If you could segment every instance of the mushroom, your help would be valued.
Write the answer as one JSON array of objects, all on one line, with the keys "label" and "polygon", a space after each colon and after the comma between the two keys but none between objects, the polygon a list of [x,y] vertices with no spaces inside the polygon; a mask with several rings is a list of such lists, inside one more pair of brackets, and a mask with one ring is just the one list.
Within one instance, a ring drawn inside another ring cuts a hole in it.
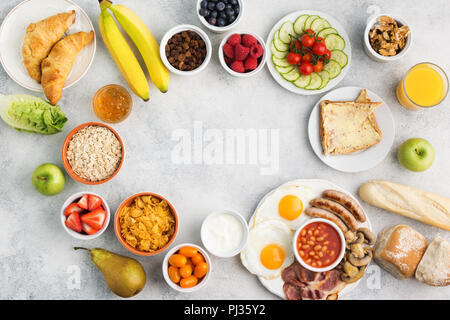
[{"label": "mushroom", "polygon": [[369,245],[373,245],[375,242],[375,237],[373,233],[367,228],[363,227],[362,227],[357,230],[357,234],[361,234],[362,232],[364,239],[364,243],[368,244]]},{"label": "mushroom", "polygon": [[356,268],[355,266],[356,272],[351,275],[346,273],[342,273],[341,276],[341,280],[346,283],[353,283],[357,281],[363,277],[365,272],[365,267]]},{"label": "mushroom", "polygon": [[348,252],[347,256],[347,260],[352,264],[359,267],[361,266],[365,266],[369,264],[372,258],[373,254],[372,250],[370,247],[366,247],[365,249],[364,247],[364,255],[361,257],[356,256],[353,252]]},{"label": "mushroom", "polygon": [[361,232],[357,232],[356,235],[356,239],[355,239],[350,243],[353,244],[362,244],[364,241],[364,234]]},{"label": "mushroom", "polygon": [[356,240],[356,233],[352,232],[354,231],[348,230],[344,235],[346,242],[351,243],[355,240]]},{"label": "mushroom", "polygon": [[357,267],[353,265],[349,262],[348,261],[343,264],[343,269],[344,273],[351,277],[355,276],[359,271]]},{"label": "mushroom", "polygon": [[350,245],[351,253],[355,255],[357,258],[361,258],[364,257],[365,253],[365,251],[362,245],[363,244],[357,243]]}]

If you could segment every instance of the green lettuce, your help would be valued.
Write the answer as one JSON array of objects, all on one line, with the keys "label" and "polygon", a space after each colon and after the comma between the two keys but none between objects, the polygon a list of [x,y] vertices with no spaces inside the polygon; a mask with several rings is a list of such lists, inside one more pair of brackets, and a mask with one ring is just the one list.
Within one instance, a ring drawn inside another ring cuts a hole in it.
[{"label": "green lettuce", "polygon": [[0,95],[0,117],[10,126],[20,131],[32,132],[47,135],[55,134],[61,131],[67,119],[64,113],[60,110],[59,106],[53,106],[41,98],[29,95],[22,94],[18,95]]}]

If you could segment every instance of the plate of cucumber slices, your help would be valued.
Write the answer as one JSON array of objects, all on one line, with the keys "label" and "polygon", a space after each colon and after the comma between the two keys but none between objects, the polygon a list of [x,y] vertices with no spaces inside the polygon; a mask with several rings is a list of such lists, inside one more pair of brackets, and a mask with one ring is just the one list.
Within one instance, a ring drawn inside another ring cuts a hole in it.
[{"label": "plate of cucumber slices", "polygon": [[[345,76],[350,66],[351,58],[351,47],[349,38],[346,32],[339,22],[329,15],[322,12],[310,10],[303,10],[294,12],[285,16],[277,22],[269,33],[266,44],[266,48],[271,48],[266,57],[269,70],[275,80],[284,88],[294,93],[305,95],[310,95],[319,94],[329,90],[336,86]],[[293,38],[300,40],[301,35],[308,29],[313,29],[315,36],[322,38],[327,48],[330,52],[329,59],[323,60],[323,65],[320,71],[311,73],[307,75],[302,74],[299,69],[299,65],[293,65],[288,62],[286,58],[291,50]]]}]

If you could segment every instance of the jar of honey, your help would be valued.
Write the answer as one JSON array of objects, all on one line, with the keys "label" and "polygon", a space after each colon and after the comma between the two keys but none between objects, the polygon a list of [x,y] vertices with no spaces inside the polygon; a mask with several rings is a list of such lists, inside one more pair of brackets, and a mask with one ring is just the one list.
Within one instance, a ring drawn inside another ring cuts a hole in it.
[{"label": "jar of honey", "polygon": [[114,84],[110,84],[103,87],[98,90],[95,95],[93,101],[93,106],[94,112],[99,119],[105,122],[110,123],[117,123],[123,121],[129,114],[132,108],[132,98],[128,92],[125,88],[119,85]]}]

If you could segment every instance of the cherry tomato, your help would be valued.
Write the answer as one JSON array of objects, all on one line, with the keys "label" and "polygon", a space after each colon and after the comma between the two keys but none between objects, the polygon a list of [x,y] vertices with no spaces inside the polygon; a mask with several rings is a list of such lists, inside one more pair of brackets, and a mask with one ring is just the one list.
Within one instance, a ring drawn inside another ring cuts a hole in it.
[{"label": "cherry tomato", "polygon": [[206,274],[208,270],[208,264],[205,262],[201,262],[195,266],[194,272],[194,276],[198,278],[203,278]]},{"label": "cherry tomato", "polygon": [[199,263],[203,262],[205,261],[203,257],[200,253],[198,253],[193,257],[191,259],[193,264],[196,265]]},{"label": "cherry tomato", "polygon": [[318,72],[322,71],[323,65],[322,61],[319,60],[314,66],[313,64],[313,70],[314,72]]},{"label": "cherry tomato", "polygon": [[187,258],[184,256],[179,254],[175,254],[171,256],[168,261],[171,266],[178,267],[183,267],[185,266],[187,262]]},{"label": "cherry tomato", "polygon": [[315,31],[311,29],[307,29],[306,28],[305,33],[311,36],[314,36],[315,35]]},{"label": "cherry tomato", "polygon": [[198,278],[194,276],[189,276],[189,277],[181,279],[180,284],[181,287],[184,288],[190,288],[196,286],[198,282]]},{"label": "cherry tomato", "polygon": [[331,56],[331,54],[330,50],[326,49],[325,53],[324,54],[319,60],[321,61],[330,60]]},{"label": "cherry tomato", "polygon": [[320,37],[317,37],[315,41],[317,42],[324,43],[324,38]]},{"label": "cherry tomato", "polygon": [[300,54],[292,52],[289,52],[287,55],[286,59],[288,63],[292,65],[296,65],[300,63],[301,59],[302,58]]},{"label": "cherry tomato", "polygon": [[169,266],[168,271],[168,275],[172,282],[173,281],[175,283],[179,283],[181,278],[180,276],[179,269],[173,266]]},{"label": "cherry tomato", "polygon": [[313,66],[310,62],[306,61],[304,61],[300,64],[299,71],[300,71],[302,75],[308,75],[312,73],[313,71]]},{"label": "cherry tomato", "polygon": [[191,276],[193,272],[193,268],[192,268],[191,264],[187,263],[187,264],[179,269],[180,276],[183,278],[187,278]]},{"label": "cherry tomato", "polygon": [[318,55],[320,56],[325,54],[327,49],[325,44],[322,42],[317,42],[317,41],[313,44],[312,48],[312,52],[316,55]]},{"label": "cherry tomato", "polygon": [[315,41],[314,37],[309,36],[308,34],[304,34],[301,38],[301,43],[303,47],[307,47],[308,48],[312,47]]},{"label": "cherry tomato", "polygon": [[291,52],[296,52],[301,50],[302,48],[301,42],[299,40],[295,39],[291,42],[290,47]]},{"label": "cherry tomato", "polygon": [[302,56],[302,61],[311,61],[312,57],[312,56],[308,51],[306,54]]},{"label": "cherry tomato", "polygon": [[196,248],[192,247],[185,246],[187,247],[183,247],[179,250],[179,254],[180,254],[186,257],[192,258],[198,251]]}]

